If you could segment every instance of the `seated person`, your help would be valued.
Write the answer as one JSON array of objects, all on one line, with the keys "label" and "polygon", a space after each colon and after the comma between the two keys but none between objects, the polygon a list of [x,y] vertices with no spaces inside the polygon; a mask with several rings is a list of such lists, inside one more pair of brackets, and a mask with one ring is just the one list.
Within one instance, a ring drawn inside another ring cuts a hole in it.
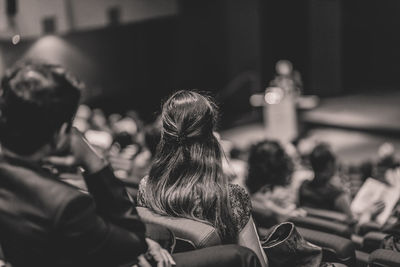
[{"label": "seated person", "polygon": [[[145,226],[139,219],[134,204],[120,181],[116,179],[104,159],[100,157],[77,130],[71,127],[72,119],[77,108],[80,95],[80,86],[76,79],[59,66],[42,63],[24,63],[7,72],[2,81],[0,132],[0,140],[2,147],[2,154],[0,158],[0,263],[7,261],[16,267],[35,266],[106,266],[131,266],[136,263],[140,266],[154,266],[165,267],[170,266],[176,262],[176,266],[238,266],[259,266],[258,258],[251,250],[237,246],[221,246],[216,249],[174,254],[174,258],[156,242],[145,237]],[[61,181],[58,174],[42,167],[44,162],[49,162],[66,165],[71,164],[70,157],[60,157],[60,151],[66,150],[73,155],[73,164],[85,170],[84,177],[89,192],[83,193],[75,187]]]},{"label": "seated person", "polygon": [[289,217],[306,215],[304,211],[296,208],[296,194],[289,185],[291,181],[291,177],[293,172],[293,163],[291,159],[286,153],[282,146],[278,142],[266,140],[258,143],[251,147],[248,162],[248,176],[246,182],[247,188],[251,196],[253,208],[271,218],[271,224],[283,221]]},{"label": "seated person", "polygon": [[[1,244],[6,258],[14,266],[117,266],[125,264],[133,264],[137,262],[141,265],[153,260],[164,266],[170,266],[173,262],[172,257],[155,242],[145,238],[145,227],[139,219],[133,204],[121,183],[114,176],[108,165],[87,143],[79,132],[71,127],[72,119],[76,111],[80,96],[80,86],[76,79],[59,66],[42,63],[24,63],[7,72],[2,81],[0,136],[2,151],[0,162],[0,230]],[[73,155],[74,163],[85,170],[84,176],[90,194],[83,193],[76,188],[59,180],[58,175],[42,167],[43,161],[68,149]]]},{"label": "seated person", "polygon": [[378,152],[378,162],[370,161],[366,161],[361,164],[360,168],[362,175],[362,181],[364,181],[368,178],[372,177],[382,182],[386,183],[386,171],[395,169],[399,167],[399,163],[395,155],[395,149],[392,143],[385,142],[379,147]]},{"label": "seated person", "polygon": [[186,218],[209,224],[216,228],[224,244],[238,244],[250,248],[257,254],[262,266],[267,266],[266,258],[259,241],[251,216],[251,203],[245,190],[237,185],[230,185],[223,171],[222,162],[223,154],[219,142],[214,134],[217,118],[217,108],[209,98],[193,91],[178,91],[169,98],[163,105],[161,118],[162,122],[161,137],[148,177],[143,178],[139,186],[138,205],[146,207],[161,215]]},{"label": "seated person", "polygon": [[299,192],[299,202],[300,206],[305,206],[315,208],[338,211],[344,213],[351,220],[353,219],[353,215],[350,209],[350,197],[338,184],[340,183],[334,181],[336,169],[335,162],[336,164],[336,158],[330,148],[327,144],[318,144],[311,153],[309,157],[310,164],[314,173],[314,179],[306,181],[301,185]]},{"label": "seated person", "polygon": [[293,64],[288,60],[280,60],[275,64],[276,73],[277,73],[273,80],[270,82],[270,86],[276,86],[284,89],[287,94],[290,91],[294,91],[292,93],[299,95],[301,94],[303,87],[301,75],[298,71],[293,69]]}]

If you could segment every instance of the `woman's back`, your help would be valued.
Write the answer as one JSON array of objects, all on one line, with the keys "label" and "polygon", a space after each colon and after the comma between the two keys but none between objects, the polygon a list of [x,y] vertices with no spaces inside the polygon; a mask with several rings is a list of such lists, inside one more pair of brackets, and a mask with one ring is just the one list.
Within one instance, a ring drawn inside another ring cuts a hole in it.
[{"label": "woman's back", "polygon": [[[228,184],[228,197],[232,211],[234,225],[238,234],[248,222],[250,218],[251,214],[251,204],[249,196],[245,190],[245,189],[235,184]],[[149,201],[147,191],[148,190],[147,185],[148,178],[146,175],[141,181],[139,185],[139,189],[137,199],[137,205],[143,207],[149,208]],[[199,217],[204,211],[202,210],[203,208],[199,202],[196,206],[195,213],[194,215]],[[170,214],[171,217],[175,215]]]}]

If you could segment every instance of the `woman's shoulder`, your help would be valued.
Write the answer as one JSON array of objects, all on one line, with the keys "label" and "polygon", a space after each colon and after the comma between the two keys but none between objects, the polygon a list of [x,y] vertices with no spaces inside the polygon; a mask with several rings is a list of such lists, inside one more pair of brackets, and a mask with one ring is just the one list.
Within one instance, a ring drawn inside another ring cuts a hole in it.
[{"label": "woman's shoulder", "polygon": [[229,184],[228,187],[229,193],[229,197],[232,198],[240,198],[249,199],[249,196],[246,190],[241,186],[237,184]]},{"label": "woman's shoulder", "polygon": [[146,191],[148,176],[145,176],[140,180],[137,197],[137,205],[140,206],[147,206],[145,205],[146,201]]},{"label": "woman's shoulder", "polygon": [[235,221],[239,231],[246,225],[250,218],[251,214],[251,209],[252,209],[249,195],[244,188],[236,184],[229,184],[228,188],[229,192],[229,198]]},{"label": "woman's shoulder", "polygon": [[147,185],[148,177],[148,175],[144,176],[140,181],[139,184],[139,188],[143,187],[144,189]]}]

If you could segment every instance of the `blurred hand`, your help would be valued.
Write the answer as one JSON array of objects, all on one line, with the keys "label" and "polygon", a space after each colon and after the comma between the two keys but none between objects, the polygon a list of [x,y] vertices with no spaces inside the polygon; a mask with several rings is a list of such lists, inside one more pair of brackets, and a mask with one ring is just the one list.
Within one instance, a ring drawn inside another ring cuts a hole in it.
[{"label": "blurred hand", "polygon": [[378,201],[374,203],[372,207],[371,207],[369,211],[371,215],[371,218],[374,219],[385,209],[385,203],[382,201]]},{"label": "blurred hand", "polygon": [[176,265],[176,264],[171,255],[156,242],[148,238],[146,238],[146,242],[148,246],[148,250],[145,254],[141,255],[138,257],[139,261],[138,265],[141,267],[157,266],[158,267],[171,267],[172,265]]},{"label": "blurred hand", "polygon": [[125,159],[121,157],[109,157],[108,159],[110,163],[114,170],[123,170],[127,172],[131,171],[132,167],[132,160],[128,159]]}]

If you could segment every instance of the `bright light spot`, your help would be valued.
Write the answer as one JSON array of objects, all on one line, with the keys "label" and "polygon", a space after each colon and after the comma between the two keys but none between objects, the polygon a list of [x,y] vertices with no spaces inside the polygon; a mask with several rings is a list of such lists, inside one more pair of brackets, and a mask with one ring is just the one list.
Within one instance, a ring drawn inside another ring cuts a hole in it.
[{"label": "bright light spot", "polygon": [[21,38],[19,34],[17,34],[13,36],[12,38],[12,42],[15,46],[16,45],[20,42]]},{"label": "bright light spot", "polygon": [[379,147],[378,152],[379,157],[382,158],[393,156],[395,149],[392,143],[386,142]]},{"label": "bright light spot", "polygon": [[264,99],[267,104],[279,104],[282,100],[284,96],[284,92],[281,88],[277,87],[271,87],[267,88]]}]

